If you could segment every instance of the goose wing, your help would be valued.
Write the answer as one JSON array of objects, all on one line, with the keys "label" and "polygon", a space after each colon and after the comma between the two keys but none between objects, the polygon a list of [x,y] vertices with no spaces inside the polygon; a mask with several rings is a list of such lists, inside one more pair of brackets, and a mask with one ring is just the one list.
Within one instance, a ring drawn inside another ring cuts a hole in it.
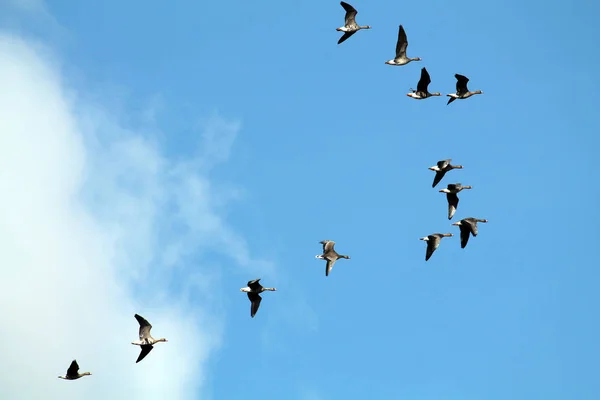
[{"label": "goose wing", "polygon": [[341,38],[339,39],[337,44],[340,44],[347,40],[350,37],[356,33],[358,31],[353,31],[349,32],[345,32]]},{"label": "goose wing", "polygon": [[457,79],[456,88],[456,94],[460,96],[461,96],[468,92],[467,84],[469,80],[467,77],[459,74],[455,74],[455,78]]},{"label": "goose wing", "polygon": [[408,45],[407,36],[404,29],[402,25],[399,25],[398,40],[397,39],[396,52],[396,58],[401,58],[405,56],[406,50]]},{"label": "goose wing", "polygon": [[446,160],[441,160],[437,162],[437,167],[440,169],[444,169],[451,163],[452,159],[444,159]]},{"label": "goose wing", "polygon": [[79,367],[78,362],[77,364],[76,360],[73,360],[68,369],[66,375],[68,377],[74,377],[78,375]]},{"label": "goose wing", "polygon": [[141,345],[141,350],[139,355],[136,361],[136,363],[138,363],[146,357],[150,352],[153,348],[153,345]]},{"label": "goose wing", "polygon": [[248,297],[251,302],[251,316],[253,319],[258,310],[260,306],[260,304],[262,300],[261,296],[257,293],[254,293],[251,292],[247,293]]},{"label": "goose wing", "polygon": [[477,236],[478,232],[478,230],[477,221],[473,218],[465,218],[464,220],[463,218],[463,223],[467,226],[469,230],[473,235],[473,236]]},{"label": "goose wing", "polygon": [[430,76],[426,68],[422,68],[421,72],[421,76],[419,81],[417,85],[417,91],[427,93],[428,89],[428,85],[429,85],[431,81]]},{"label": "goose wing", "polygon": [[323,253],[325,254],[333,250],[334,250],[334,248],[335,242],[330,240],[324,240],[320,242],[323,246]]},{"label": "goose wing", "polygon": [[426,256],[425,260],[428,261],[434,252],[439,246],[441,241],[440,237],[436,235],[429,235],[427,243]]},{"label": "goose wing", "polygon": [[470,229],[470,225],[467,223],[466,225],[463,221],[463,224],[459,225],[460,231],[461,248],[465,248],[468,242],[471,230]]},{"label": "goose wing", "polygon": [[348,27],[352,27],[356,25],[355,18],[356,14],[357,16],[357,11],[354,7],[349,4],[342,1],[340,3],[346,12],[345,17],[345,26]]},{"label": "goose wing", "polygon": [[456,211],[459,201],[457,194],[449,193],[447,193],[448,209],[448,219],[451,220]]},{"label": "goose wing", "polygon": [[327,259],[326,268],[326,275],[327,277],[330,273],[337,259]]},{"label": "goose wing", "polygon": [[253,291],[259,291],[262,287],[262,285],[258,282],[262,279],[259,278],[258,279],[252,280],[247,283],[248,287]]},{"label": "goose wing", "polygon": [[139,331],[139,336],[140,340],[143,340],[150,337],[150,333],[152,326],[146,319],[141,316],[135,313],[135,317],[138,322],[140,326]]},{"label": "goose wing", "polygon": [[439,170],[441,171],[436,171],[436,174],[433,181],[432,187],[435,187],[442,179],[445,176],[446,172],[445,170]]}]

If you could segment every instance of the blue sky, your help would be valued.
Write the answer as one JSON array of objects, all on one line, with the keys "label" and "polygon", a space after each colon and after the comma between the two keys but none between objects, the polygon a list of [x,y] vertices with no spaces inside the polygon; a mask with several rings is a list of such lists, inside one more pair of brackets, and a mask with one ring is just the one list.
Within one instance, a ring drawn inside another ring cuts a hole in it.
[{"label": "blue sky", "polygon": [[[599,148],[597,48],[599,6],[588,2],[509,1],[492,4],[477,2],[350,2],[358,11],[357,22],[373,26],[337,46],[344,14],[339,2],[306,1],[285,3],[120,1],[84,2],[0,1],[0,35],[18,39],[45,55],[68,102],[87,170],[83,184],[73,186],[81,205],[107,236],[124,237],[111,242],[121,266],[110,270],[134,307],[121,307],[126,336],[118,339],[128,346],[138,330],[132,314],[140,313],[154,324],[154,336],[170,338],[141,363],[122,366],[124,373],[169,360],[178,364],[197,331],[201,349],[184,359],[197,376],[182,382],[176,398],[230,399],[257,389],[262,399],[487,399],[598,399],[600,388],[595,371],[600,357],[597,283],[600,277],[592,236],[600,217],[593,150]],[[93,356],[79,362],[95,374],[76,382],[54,382],[74,355],[58,351],[47,384],[65,399],[73,397],[72,386],[89,395],[101,383],[115,399],[127,392],[95,368]],[[446,97],[417,101],[404,96],[417,83],[422,66],[431,74],[430,92],[454,93],[456,72],[470,77],[469,88],[485,94],[446,106]],[[250,319],[250,302],[238,289],[256,277],[279,291],[265,294],[257,317]],[[383,64],[393,57],[399,23],[406,27],[409,56],[424,59],[399,68]],[[465,217],[488,218],[464,251],[452,222]],[[323,261],[315,259],[323,239],[336,240],[336,250],[353,258],[339,261],[327,279]],[[448,222],[446,198],[437,190],[456,181],[474,188],[464,193],[454,219]],[[465,169],[451,171],[434,190],[429,166],[448,157]],[[452,232],[427,263],[421,237],[436,232]],[[176,315],[185,315],[193,332],[174,332]],[[147,146],[132,152],[121,146],[139,141]],[[137,357],[137,351],[124,347],[126,362]],[[133,229],[148,223],[142,242]],[[132,201],[115,213],[112,202]],[[137,271],[128,268],[137,261],[145,265]],[[149,215],[137,204],[149,204]],[[157,162],[146,165],[147,153]],[[148,288],[160,288],[160,297]]]}]

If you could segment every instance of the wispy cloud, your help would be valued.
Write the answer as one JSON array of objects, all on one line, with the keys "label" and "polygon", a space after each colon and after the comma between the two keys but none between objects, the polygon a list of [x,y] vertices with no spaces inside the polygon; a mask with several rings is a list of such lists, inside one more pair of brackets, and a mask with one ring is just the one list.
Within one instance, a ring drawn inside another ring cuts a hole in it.
[{"label": "wispy cloud", "polygon": [[[221,252],[224,244],[230,246],[226,256],[239,265],[272,268],[269,262],[253,259],[243,237],[229,226],[222,216],[224,199],[232,198],[210,179],[210,170],[227,161],[241,123],[213,114],[203,123],[197,152],[187,159],[170,159],[153,136],[144,132],[125,128],[101,106],[85,103],[85,94],[66,87],[55,60],[47,58],[49,53],[14,36],[0,35],[0,242],[0,307],[3,311],[0,345],[3,369],[0,379],[0,398],[29,398],[100,399],[115,398],[178,399],[192,398],[204,379],[207,362],[212,352],[219,347],[223,326],[218,314],[220,299],[206,288],[220,286],[216,261],[199,265],[191,261],[206,259],[211,252]],[[129,344],[137,335],[136,311],[152,322],[154,336],[169,338],[169,343],[161,343],[140,365],[134,363],[140,349]],[[76,357],[82,369],[94,375],[71,383],[56,379]]]}]

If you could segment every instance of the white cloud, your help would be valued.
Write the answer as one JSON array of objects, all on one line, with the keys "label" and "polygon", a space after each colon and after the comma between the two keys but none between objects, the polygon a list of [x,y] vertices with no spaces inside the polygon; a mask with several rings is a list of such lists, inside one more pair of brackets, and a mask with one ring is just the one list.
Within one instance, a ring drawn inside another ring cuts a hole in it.
[{"label": "white cloud", "polygon": [[[220,296],[204,290],[212,285],[220,286],[218,269],[185,262],[202,259],[207,251],[217,251],[225,243],[231,245],[230,259],[243,266],[269,270],[272,264],[252,259],[243,238],[226,225],[220,213],[228,196],[221,194],[206,172],[226,160],[241,124],[214,115],[206,121],[199,155],[189,160],[171,160],[150,136],[124,128],[102,108],[85,103],[85,95],[68,89],[50,52],[18,38],[0,34],[0,276],[0,308],[3,312],[0,331],[0,399],[60,398],[65,399],[190,399],[203,383],[208,358],[219,346],[223,326],[219,316]],[[154,337],[167,337],[169,343],[159,343],[143,362],[135,364],[139,348],[130,344],[137,337],[136,311],[152,322]],[[75,357],[83,371],[91,371],[93,375],[73,382],[58,380]]]}]

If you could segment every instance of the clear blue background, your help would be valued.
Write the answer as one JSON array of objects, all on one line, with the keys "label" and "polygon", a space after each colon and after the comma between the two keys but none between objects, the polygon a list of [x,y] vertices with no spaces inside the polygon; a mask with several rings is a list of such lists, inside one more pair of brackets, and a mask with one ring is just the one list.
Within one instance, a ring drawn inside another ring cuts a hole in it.
[{"label": "clear blue background", "polygon": [[[229,2],[105,0],[101,1],[47,1],[48,9],[58,24],[43,28],[26,16],[11,29],[51,42],[58,48],[74,83],[81,79],[93,87],[127,87],[122,100],[133,113],[159,92],[169,111],[158,118],[171,154],[187,152],[194,134],[185,121],[215,110],[242,121],[242,131],[234,147],[233,161],[220,167],[214,176],[241,183],[250,195],[229,214],[229,221],[248,238],[253,253],[274,260],[285,279],[261,282],[280,290],[266,294],[256,319],[249,318],[249,301],[237,290],[253,277],[232,269],[224,272],[225,343],[212,360],[208,384],[214,399],[232,399],[256,389],[263,400],[306,398],[311,391],[326,399],[498,399],[590,400],[599,398],[600,323],[598,318],[600,266],[596,256],[598,215],[599,56],[597,51],[599,6],[593,2],[525,1],[484,2],[478,1],[352,1],[360,24],[373,26],[337,46],[344,12],[338,1],[254,2],[235,0]],[[417,101],[404,96],[417,83],[422,66],[431,74],[430,92],[454,93],[456,72],[470,77],[469,88],[486,93],[446,106],[446,97]],[[400,68],[383,65],[394,56],[398,24],[404,24],[409,40],[408,55],[424,59]],[[337,241],[336,250],[353,258],[338,262],[329,278],[324,277],[324,262],[316,259],[322,238]],[[490,219],[464,250],[460,249],[456,219],[471,217]],[[474,186],[460,195],[461,202],[453,221],[446,220],[447,200],[438,190],[452,181]],[[447,157],[465,169],[450,172],[436,189],[430,188],[434,173],[426,168]],[[445,240],[426,264],[424,243],[417,238],[436,232],[452,232],[456,236]],[[306,312],[290,308],[291,298],[306,297]]]}]

